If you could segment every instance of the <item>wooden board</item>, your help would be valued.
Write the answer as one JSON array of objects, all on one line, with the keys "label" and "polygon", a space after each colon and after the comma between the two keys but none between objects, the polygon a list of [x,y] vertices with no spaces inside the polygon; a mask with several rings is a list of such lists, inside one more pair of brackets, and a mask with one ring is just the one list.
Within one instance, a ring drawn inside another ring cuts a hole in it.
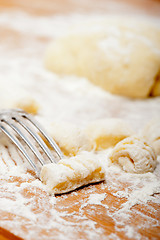
[{"label": "wooden board", "polygon": [[[94,239],[116,239],[117,236],[120,239],[134,239],[134,234],[129,232],[127,235],[124,230],[125,224],[136,230],[140,235],[136,235],[135,237],[140,239],[160,239],[160,229],[155,223],[160,219],[160,211],[158,203],[148,203],[147,207],[142,204],[134,205],[129,211],[129,219],[123,222],[123,226],[118,226],[118,229],[112,214],[115,210],[121,209],[122,205],[126,202],[126,198],[119,198],[115,196],[114,191],[109,188],[109,183],[99,183],[82,188],[70,193],[59,196],[56,196],[56,204],[52,203],[52,198],[43,190],[37,186],[24,185],[23,191],[20,190],[20,194],[27,200],[25,204],[31,207],[31,211],[33,215],[33,220],[28,217],[19,216],[8,211],[0,211],[0,239],[4,240],[33,239],[53,239],[57,240],[62,239],[92,239],[92,235]],[[1,14],[10,8],[11,13],[16,10],[39,16],[55,14],[59,13],[62,14],[79,11],[84,12],[109,12],[113,10],[113,12],[118,12],[118,7],[116,10],[116,4],[124,6],[119,10],[123,12],[129,7],[136,11],[141,11],[153,16],[158,16],[160,13],[160,5],[159,1],[153,1],[149,0],[143,1],[124,1],[113,1],[109,6],[109,1],[103,0],[90,0],[82,1],[60,0],[55,1],[49,0],[30,0],[26,1],[10,0],[0,0],[0,9]],[[7,47],[12,52],[25,43],[27,36],[29,41],[35,42],[35,46],[40,42],[44,48],[51,39],[44,37],[36,37],[29,33],[27,34],[20,33],[5,25],[0,27],[1,45]],[[29,183],[35,180],[34,176],[28,174],[26,178],[13,176],[7,180],[0,176],[0,198],[14,198],[14,193],[11,191],[6,191],[5,186],[14,183],[18,189],[27,182]],[[101,196],[105,196],[102,201],[103,205],[90,204],[86,204],[90,197],[91,192],[93,194],[97,193]],[[54,218],[52,212],[54,206],[55,214]],[[142,224],[149,221],[148,225]],[[35,53],[40,56],[43,53]],[[121,185],[121,188],[125,188],[125,185]],[[155,198],[159,197],[156,194]],[[52,219],[54,224],[51,224]]]}]

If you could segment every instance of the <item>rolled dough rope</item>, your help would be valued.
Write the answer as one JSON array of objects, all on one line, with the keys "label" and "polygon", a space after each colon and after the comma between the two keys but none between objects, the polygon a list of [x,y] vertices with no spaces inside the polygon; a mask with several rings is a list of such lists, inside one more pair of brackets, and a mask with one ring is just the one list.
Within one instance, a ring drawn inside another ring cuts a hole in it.
[{"label": "rolled dough rope", "polygon": [[93,83],[112,93],[135,98],[145,98],[152,94],[154,96],[160,95],[159,80],[157,83],[157,77],[160,71],[160,29],[150,21],[140,19],[136,20],[131,18],[121,17],[109,17],[100,21],[82,22],[80,30],[74,31],[74,30],[67,36],[56,40],[48,47],[45,58],[45,66],[50,70],[60,74],[72,74],[88,78]]}]

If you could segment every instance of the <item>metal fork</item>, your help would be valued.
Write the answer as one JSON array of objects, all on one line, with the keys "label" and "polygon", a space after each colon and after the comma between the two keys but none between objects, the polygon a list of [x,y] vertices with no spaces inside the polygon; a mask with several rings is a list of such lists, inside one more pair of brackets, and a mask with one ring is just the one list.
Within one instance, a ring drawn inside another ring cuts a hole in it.
[{"label": "metal fork", "polygon": [[[33,117],[33,116],[24,111],[17,109],[11,109],[7,110],[2,110],[0,113],[0,129],[17,147],[28,161],[36,173],[39,178],[39,171],[37,167],[28,153],[22,143],[23,142],[18,139],[24,140],[23,141],[30,149],[36,157],[42,166],[43,165],[44,165],[46,161],[45,162],[44,158],[38,149],[35,145],[30,138],[25,136],[25,131],[29,133],[29,134],[35,141],[38,144],[45,154],[50,161],[56,163],[57,161],[45,143],[39,135],[38,132],[41,133],[41,134],[50,146],[57,154],[59,159],[60,159],[64,156],[63,155],[60,149],[53,139],[49,136],[43,128]],[[24,131],[20,130],[23,129]]]}]

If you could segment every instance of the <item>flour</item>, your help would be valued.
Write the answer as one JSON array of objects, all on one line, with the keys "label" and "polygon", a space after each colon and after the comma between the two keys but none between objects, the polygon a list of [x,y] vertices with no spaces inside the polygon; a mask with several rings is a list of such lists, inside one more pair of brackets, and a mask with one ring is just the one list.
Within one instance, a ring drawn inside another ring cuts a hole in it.
[{"label": "flour", "polygon": [[105,199],[106,195],[106,194],[91,194],[87,203],[90,204],[96,204],[100,205],[101,204],[101,200],[102,201]]},{"label": "flour", "polygon": [[[60,240],[73,239],[77,239],[77,231],[81,234],[83,239],[107,239],[121,239],[119,233],[123,232],[125,236],[131,239],[141,239],[140,229],[159,225],[158,218],[158,214],[154,205],[151,207],[150,203],[156,204],[160,203],[159,197],[160,187],[160,159],[153,173],[139,174],[132,174],[123,172],[118,166],[109,166],[109,162],[108,157],[111,149],[101,152],[99,156],[104,165],[106,176],[106,181],[98,185],[91,185],[71,193],[57,197],[48,195],[46,191],[46,187],[34,176],[28,163],[11,143],[5,139],[2,145],[0,143],[0,156],[1,160],[0,177],[0,226],[5,228],[21,237],[29,240],[36,239],[48,239],[48,233],[52,234],[54,231],[54,239]],[[91,84],[85,79],[79,78],[75,76],[59,76],[48,72],[43,68],[42,61],[44,50],[47,44],[52,38],[66,34],[71,30],[73,21],[81,27],[81,20],[101,20],[104,16],[93,15],[89,16],[80,15],[48,17],[35,17],[21,12],[7,11],[4,13],[0,12],[0,26],[7,26],[8,30],[15,32],[12,38],[2,35],[0,51],[0,68],[1,72],[0,81],[0,109],[5,108],[16,107],[19,102],[23,99],[33,99],[40,104],[40,108],[38,112],[37,118],[49,131],[52,121],[63,121],[83,127],[93,120],[112,117],[124,119],[131,125],[137,133],[141,130],[145,123],[152,118],[159,116],[160,110],[160,97],[143,100],[132,100],[110,94]],[[100,218],[101,211],[97,212],[97,208],[104,211],[113,225],[114,232],[105,236],[106,232],[93,218],[97,213]],[[139,227],[129,223],[135,220],[133,213],[141,220]],[[20,37],[20,47],[14,42]],[[42,36],[49,40],[41,41],[40,36]],[[144,207],[143,214],[139,209],[139,207]],[[112,28],[111,30],[113,34],[118,34]],[[72,199],[72,209],[70,203],[70,199]],[[4,214],[6,211],[9,215]]]}]

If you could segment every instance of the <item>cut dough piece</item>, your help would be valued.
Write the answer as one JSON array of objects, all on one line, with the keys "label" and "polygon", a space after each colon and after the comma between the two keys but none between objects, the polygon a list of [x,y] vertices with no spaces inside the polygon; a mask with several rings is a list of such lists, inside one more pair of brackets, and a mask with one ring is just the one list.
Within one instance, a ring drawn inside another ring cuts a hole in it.
[{"label": "cut dough piece", "polygon": [[40,107],[36,100],[32,99],[22,99],[22,100],[18,102],[15,106],[15,107],[23,110],[31,114],[36,115],[38,112]]},{"label": "cut dough piece", "polygon": [[80,151],[85,151],[83,150],[89,151],[94,148],[93,147],[92,144],[87,135],[82,129],[73,124],[71,124],[64,122],[55,122],[51,124],[49,132],[50,134],[56,142],[64,154],[64,155],[69,156],[75,155]]},{"label": "cut dough piece", "polygon": [[157,158],[155,153],[151,146],[149,146],[147,142],[143,139],[138,138],[140,137],[135,136],[131,136],[123,140],[116,145],[110,157],[111,162],[120,165],[124,171],[132,173],[140,173],[153,172],[156,166],[156,160]]},{"label": "cut dough piece", "polygon": [[86,133],[95,148],[95,150],[102,150],[106,149],[110,147],[114,147],[117,143],[123,139],[132,135],[133,135],[133,130],[129,127],[127,123],[120,119],[113,118],[109,118],[107,119],[102,119],[92,122],[88,125],[86,129]]},{"label": "cut dough piece", "polygon": [[142,132],[142,134],[144,137],[151,145],[154,149],[157,155],[160,155],[160,118],[156,118],[158,119],[155,119],[149,122],[144,128]]},{"label": "cut dough piece", "polygon": [[52,163],[53,164],[47,164],[42,167],[41,174],[41,178],[42,182],[46,184],[48,189],[48,192],[52,194],[58,194],[68,192],[87,184],[97,182],[104,180],[105,176],[105,173],[103,168],[100,162],[95,154],[87,152],[84,152],[74,157],[68,158],[70,159],[65,158],[61,160],[56,164]]},{"label": "cut dough piece", "polygon": [[[108,17],[106,19],[82,23],[79,34],[78,31],[78,27],[71,32],[70,35],[54,41],[49,47],[46,53],[45,60],[45,66],[50,70],[60,74],[72,74],[88,78],[93,83],[112,93],[135,98],[144,98],[150,95],[155,83],[155,79],[160,69],[160,29],[151,22],[140,19],[137,21],[130,18],[120,17]],[[152,95],[160,95],[160,91],[155,90]]]}]

